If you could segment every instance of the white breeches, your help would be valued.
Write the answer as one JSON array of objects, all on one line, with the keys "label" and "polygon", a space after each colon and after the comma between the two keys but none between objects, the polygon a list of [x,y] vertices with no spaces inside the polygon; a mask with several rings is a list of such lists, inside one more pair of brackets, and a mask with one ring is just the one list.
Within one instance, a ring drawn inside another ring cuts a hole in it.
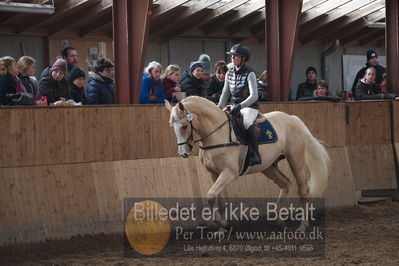
[{"label": "white breeches", "polygon": [[254,122],[257,117],[259,110],[253,108],[247,107],[240,109],[240,112],[243,117],[243,120],[244,128],[247,130]]}]

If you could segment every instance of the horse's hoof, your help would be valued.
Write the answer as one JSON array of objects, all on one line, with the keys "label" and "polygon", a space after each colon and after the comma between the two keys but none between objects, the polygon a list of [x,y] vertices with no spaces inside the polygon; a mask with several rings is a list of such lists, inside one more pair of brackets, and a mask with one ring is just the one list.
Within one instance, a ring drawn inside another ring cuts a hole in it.
[{"label": "horse's hoof", "polygon": [[218,231],[214,232],[213,235],[214,239],[217,239],[222,240],[226,239],[226,238],[228,234],[228,230],[224,228],[220,227]]},{"label": "horse's hoof", "polygon": [[230,228],[230,224],[226,221],[224,220],[225,221],[221,221],[220,224],[221,227],[226,229]]},{"label": "horse's hoof", "polygon": [[309,223],[306,221],[302,221],[300,225],[296,230],[296,232],[305,232],[308,227],[309,227]]},{"label": "horse's hoof", "polygon": [[301,233],[306,231],[306,227],[302,225],[301,225],[296,229],[296,233],[297,232]]}]

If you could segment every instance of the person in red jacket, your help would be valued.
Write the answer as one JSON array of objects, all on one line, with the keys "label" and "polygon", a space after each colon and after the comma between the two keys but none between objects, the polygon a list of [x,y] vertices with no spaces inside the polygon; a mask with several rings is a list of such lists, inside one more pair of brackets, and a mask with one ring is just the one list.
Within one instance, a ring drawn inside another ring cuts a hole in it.
[{"label": "person in red jacket", "polygon": [[165,70],[164,76],[162,80],[162,81],[164,88],[165,97],[168,101],[172,102],[172,96],[173,92],[181,92],[181,88],[177,86],[178,81],[179,82],[181,74],[181,70],[179,66],[173,64],[168,66]]}]

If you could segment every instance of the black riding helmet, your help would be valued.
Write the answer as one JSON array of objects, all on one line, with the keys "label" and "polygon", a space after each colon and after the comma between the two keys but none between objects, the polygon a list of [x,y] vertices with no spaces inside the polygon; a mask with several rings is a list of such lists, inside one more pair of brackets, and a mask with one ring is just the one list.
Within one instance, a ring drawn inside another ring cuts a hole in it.
[{"label": "black riding helmet", "polygon": [[245,58],[245,61],[249,61],[250,55],[250,51],[248,47],[242,44],[236,44],[232,46],[229,52],[226,53],[230,55],[233,54],[246,57]]}]

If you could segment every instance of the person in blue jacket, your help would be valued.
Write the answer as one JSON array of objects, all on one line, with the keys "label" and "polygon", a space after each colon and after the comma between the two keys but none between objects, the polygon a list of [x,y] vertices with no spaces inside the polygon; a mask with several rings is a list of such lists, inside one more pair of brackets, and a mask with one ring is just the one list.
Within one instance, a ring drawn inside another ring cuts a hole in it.
[{"label": "person in blue jacket", "polygon": [[140,104],[163,104],[165,101],[165,96],[163,84],[161,80],[162,66],[161,64],[155,61],[151,61],[148,65],[144,70],[142,79],[142,83],[140,93]]},{"label": "person in blue jacket", "polygon": [[93,72],[89,72],[89,80],[87,86],[87,103],[96,105],[103,104],[116,104],[115,93],[115,87],[113,79],[111,78],[114,65],[110,59],[104,58],[99,58]]}]

